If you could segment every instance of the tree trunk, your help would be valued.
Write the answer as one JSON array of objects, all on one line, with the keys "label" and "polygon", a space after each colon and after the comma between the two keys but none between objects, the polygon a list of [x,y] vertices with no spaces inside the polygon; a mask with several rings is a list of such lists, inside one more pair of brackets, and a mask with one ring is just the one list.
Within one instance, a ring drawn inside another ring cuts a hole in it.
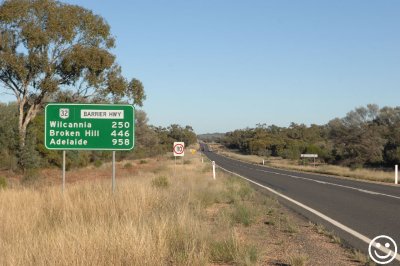
[{"label": "tree trunk", "polygon": [[23,100],[19,102],[19,123],[18,127],[19,133],[19,147],[21,152],[24,149],[26,141],[27,128],[28,124],[32,121],[32,119],[36,117],[37,112],[39,108],[39,106],[34,104],[29,107],[25,115],[24,108],[27,103],[27,102]]},{"label": "tree trunk", "polygon": [[21,99],[23,100],[18,101],[19,107],[19,122],[18,126],[19,134],[19,145],[20,151],[22,151],[25,145],[26,135],[26,127],[24,127],[24,115],[25,117],[24,111],[24,107],[26,103],[26,99]]}]

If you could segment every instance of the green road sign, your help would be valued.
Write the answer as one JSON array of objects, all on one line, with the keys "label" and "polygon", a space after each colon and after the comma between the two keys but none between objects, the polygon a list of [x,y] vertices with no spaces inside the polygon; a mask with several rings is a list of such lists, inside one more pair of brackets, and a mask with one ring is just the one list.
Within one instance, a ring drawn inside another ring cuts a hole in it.
[{"label": "green road sign", "polygon": [[134,109],[132,105],[109,104],[79,104],[57,103],[49,103],[45,109],[45,145],[47,149],[62,150],[131,150],[134,146]]}]

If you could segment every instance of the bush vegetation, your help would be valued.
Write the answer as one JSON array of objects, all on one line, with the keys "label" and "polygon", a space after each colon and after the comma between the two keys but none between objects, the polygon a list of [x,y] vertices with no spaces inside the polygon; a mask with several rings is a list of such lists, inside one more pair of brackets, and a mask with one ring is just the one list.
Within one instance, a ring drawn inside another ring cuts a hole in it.
[{"label": "bush vegetation", "polygon": [[318,154],[320,162],[348,166],[354,169],[362,167],[385,167],[400,163],[400,116],[400,107],[386,107],[380,108],[376,105],[372,104],[361,107],[349,112],[344,118],[336,118],[324,125],[308,125],[292,123],[289,127],[280,127],[273,125],[259,124],[254,128],[241,129],[229,132],[218,141],[229,148],[238,150],[244,154],[279,157],[287,159],[299,159],[302,153]]},{"label": "bush vegetation", "polygon": [[[16,103],[5,104],[0,102],[0,155],[2,159],[0,162],[0,170],[7,170],[20,171],[20,169],[33,169],[43,167],[56,166],[60,167],[62,164],[62,152],[55,150],[49,150],[44,147],[44,115],[41,111],[28,127],[28,136],[23,150],[19,150],[18,139],[18,111]],[[183,141],[188,146],[196,142],[198,138],[189,125],[184,127],[174,124],[165,128],[148,125],[148,121],[146,113],[140,110],[136,110],[135,117],[135,148],[131,151],[117,152],[117,160],[130,159],[137,159],[155,156],[166,153],[172,149],[172,143],[175,141]],[[97,167],[101,166],[101,162],[111,160],[111,153],[106,151],[69,151],[66,153],[67,159],[67,169],[87,166],[88,164],[92,163]],[[144,159],[140,163],[147,163]]]}]

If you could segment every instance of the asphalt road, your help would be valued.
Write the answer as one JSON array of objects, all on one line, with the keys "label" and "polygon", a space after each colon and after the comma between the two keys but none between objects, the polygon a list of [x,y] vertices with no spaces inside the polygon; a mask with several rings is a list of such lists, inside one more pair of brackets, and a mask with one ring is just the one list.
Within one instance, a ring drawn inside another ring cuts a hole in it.
[{"label": "asphalt road", "polygon": [[[275,194],[280,201],[312,221],[323,224],[327,229],[332,230],[343,239],[345,243],[367,254],[370,240],[380,235],[390,236],[400,248],[400,187],[372,183],[321,175],[281,170],[260,165],[251,164],[228,158],[210,151],[205,144],[201,144],[204,150],[204,154],[218,166],[246,178],[258,187],[265,186],[264,190],[271,194]],[[400,257],[398,254],[396,259],[388,265],[399,265]],[[379,249],[376,253],[382,256],[388,254]]]}]

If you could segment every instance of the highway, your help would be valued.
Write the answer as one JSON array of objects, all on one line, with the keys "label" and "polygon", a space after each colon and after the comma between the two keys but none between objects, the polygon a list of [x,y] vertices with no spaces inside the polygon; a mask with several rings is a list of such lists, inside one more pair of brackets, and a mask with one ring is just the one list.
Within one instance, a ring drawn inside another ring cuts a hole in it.
[{"label": "highway", "polygon": [[[276,195],[279,201],[312,221],[324,225],[328,230],[332,230],[343,239],[345,243],[367,254],[370,240],[380,235],[391,236],[400,248],[400,187],[373,183],[308,173],[283,170],[243,162],[225,157],[208,150],[207,145],[201,143],[204,153],[210,160],[215,161],[217,166],[247,179],[251,183],[270,194]],[[399,265],[400,256],[398,255],[390,265]]]}]

